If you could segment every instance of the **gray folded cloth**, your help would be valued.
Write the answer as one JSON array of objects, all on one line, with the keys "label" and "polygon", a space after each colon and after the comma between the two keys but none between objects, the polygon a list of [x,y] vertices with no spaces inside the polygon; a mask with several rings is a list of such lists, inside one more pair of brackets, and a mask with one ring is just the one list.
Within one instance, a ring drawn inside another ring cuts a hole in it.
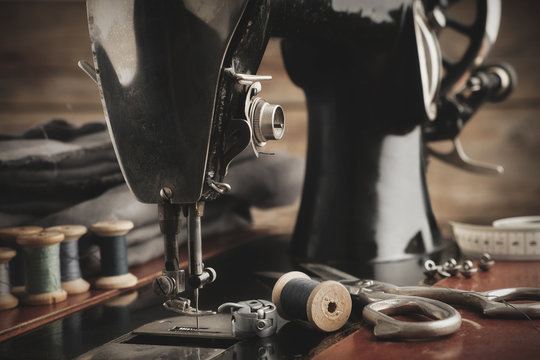
[{"label": "gray folded cloth", "polygon": [[87,199],[97,196],[110,188],[124,182],[104,123],[91,123],[77,128],[62,120],[54,120],[49,123],[38,126],[20,135],[14,136],[0,135],[0,197],[0,212],[15,214],[30,214],[36,216],[43,216],[69,207]]},{"label": "gray folded cloth", "polygon": [[[0,135],[0,227],[27,225],[51,226],[65,224],[80,224],[89,227],[95,222],[107,220],[131,220],[135,227],[126,235],[129,266],[140,264],[163,254],[163,240],[157,221],[157,206],[138,202],[124,183],[105,125],[99,122],[75,127],[62,120],[55,120],[16,136]],[[251,149],[247,149],[232,162],[225,180],[232,188],[230,192],[213,201],[207,202],[202,220],[202,235],[207,236],[248,226],[251,222],[250,206],[268,208],[290,204],[299,196],[303,179],[304,165],[302,160],[284,154],[262,155],[257,159]],[[84,275],[95,274],[99,269],[99,254],[93,234],[88,233],[78,242]],[[186,242],[185,220],[178,242]]]}]

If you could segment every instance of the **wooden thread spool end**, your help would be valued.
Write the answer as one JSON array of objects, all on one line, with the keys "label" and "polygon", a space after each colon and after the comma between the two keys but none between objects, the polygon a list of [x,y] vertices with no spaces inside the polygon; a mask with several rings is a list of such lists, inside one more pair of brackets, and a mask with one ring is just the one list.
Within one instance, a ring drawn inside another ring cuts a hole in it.
[{"label": "wooden thread spool end", "polygon": [[91,226],[91,231],[95,234],[102,237],[106,237],[121,236],[126,235],[134,226],[133,222],[126,220],[112,220],[110,221],[105,221],[96,223]]},{"label": "wooden thread spool end", "polygon": [[[11,309],[17,306],[19,302],[17,298],[10,293],[8,294],[0,295],[0,310],[4,310]],[[0,263],[3,267],[16,255],[16,251],[10,248],[6,248],[2,247],[0,250]]]},{"label": "wooden thread spool end", "polygon": [[[60,232],[64,234],[64,242],[76,241],[83,235],[87,232],[87,227],[80,225],[60,225],[47,228],[46,231]],[[61,285],[64,290],[70,295],[80,294],[89,291],[90,285],[87,281],[82,278],[72,280],[68,281],[62,281]]]},{"label": "wooden thread spool end", "polygon": [[[23,303],[29,305],[45,305],[58,303],[66,300],[67,296],[66,291],[61,288],[46,292],[40,293],[32,293],[33,289],[29,285],[31,281],[29,277],[38,275],[36,274],[29,274],[30,270],[26,271],[27,285],[27,292],[23,295],[22,300]],[[64,234],[57,232],[48,231],[39,233],[19,236],[17,239],[17,243],[24,248],[44,248],[58,244],[64,240]],[[58,274],[53,274],[54,277],[60,278],[59,267],[59,259],[57,260],[58,266]],[[25,262],[26,269],[30,269],[30,265],[27,264],[28,258]]]},{"label": "wooden thread spool end", "polygon": [[41,232],[44,230],[43,227],[35,226],[19,226],[15,227],[0,229],[0,240],[10,241],[14,244],[19,236],[36,234]]},{"label": "wooden thread spool end", "polygon": [[[0,229],[0,240],[3,240],[7,246],[17,247],[16,241],[19,236],[30,235],[39,233],[43,231],[43,227],[37,226],[18,226],[8,228]],[[23,296],[25,292],[25,286],[23,285],[12,284],[11,293],[17,296]],[[17,262],[14,269],[13,262],[10,268],[12,272],[18,272],[22,273],[24,271],[23,269],[22,254],[17,254],[17,258],[21,257],[21,260],[13,260]],[[21,282],[24,280],[19,278]]]},{"label": "wooden thread spool end", "polygon": [[[305,313],[307,318],[307,322],[319,330],[327,332],[335,331],[341,328],[347,321],[350,315],[352,308],[352,301],[349,293],[343,285],[335,281],[324,281],[316,285],[310,292],[305,308]],[[295,319],[295,316],[284,311],[284,302],[296,300],[282,298],[283,290],[287,284],[293,284],[295,279],[310,280],[310,277],[303,273],[295,271],[283,275],[276,283],[272,292],[272,302],[275,304],[279,314],[286,319]]]},{"label": "wooden thread spool end", "polygon": [[[134,226],[133,222],[126,220],[112,220],[110,221],[105,221],[96,223],[91,226],[91,231],[103,239],[100,241],[107,241],[107,238],[114,238],[126,235]],[[129,272],[124,273],[126,274],[121,274],[109,276],[103,276],[97,279],[94,284],[96,288],[107,290],[112,289],[128,288],[134,286],[138,283],[138,278]],[[103,260],[104,254],[102,254],[102,267],[103,265]]]}]

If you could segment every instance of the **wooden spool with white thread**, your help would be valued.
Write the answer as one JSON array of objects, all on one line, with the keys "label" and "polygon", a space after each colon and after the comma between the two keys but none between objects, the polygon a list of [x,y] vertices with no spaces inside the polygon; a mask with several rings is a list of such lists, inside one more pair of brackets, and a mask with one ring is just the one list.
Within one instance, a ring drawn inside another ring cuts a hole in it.
[{"label": "wooden spool with white thread", "polygon": [[4,247],[0,247],[0,264],[2,275],[0,278],[2,282],[0,286],[2,289],[0,292],[0,310],[4,310],[11,309],[17,306],[19,302],[17,298],[10,293],[9,272],[9,267],[8,265],[10,260],[15,257],[16,253],[14,249]]},{"label": "wooden spool with white thread", "polygon": [[97,237],[98,246],[100,247],[102,275],[94,284],[98,289],[114,289],[127,288],[137,285],[138,279],[128,271],[127,254],[125,235],[135,226],[131,221],[123,220],[114,220],[112,221],[105,221],[96,223],[91,226],[91,230]]},{"label": "wooden spool with white thread", "polygon": [[60,244],[64,239],[64,234],[57,232],[44,232],[39,233],[19,236],[16,241],[22,248],[25,265],[26,292],[22,299],[23,303],[29,305],[42,305],[59,303],[66,300],[67,296],[66,291],[61,288],[60,259],[59,250]]},{"label": "wooden spool with white thread", "polygon": [[16,256],[9,262],[10,270],[11,292],[17,296],[22,296],[25,291],[24,268],[24,258],[21,247],[17,243],[16,241],[19,236],[35,234],[39,233],[43,231],[43,227],[37,226],[18,226],[8,228],[0,229],[0,239],[3,243],[2,246],[10,247],[16,251]]},{"label": "wooden spool with white thread", "polygon": [[307,322],[317,329],[322,331],[329,332],[338,330],[346,323],[350,315],[352,308],[352,301],[349,293],[343,285],[335,281],[330,281],[318,282],[312,279],[307,275],[301,272],[294,271],[285,274],[279,278],[274,287],[272,293],[272,301],[276,306],[278,312],[283,318],[291,320],[299,320]]},{"label": "wooden spool with white thread", "polygon": [[90,284],[85,280],[81,276],[78,254],[78,239],[87,232],[87,227],[80,225],[60,225],[47,228],[46,231],[56,231],[64,234],[64,240],[60,245],[61,279],[61,287],[70,295],[83,293],[89,290]]}]

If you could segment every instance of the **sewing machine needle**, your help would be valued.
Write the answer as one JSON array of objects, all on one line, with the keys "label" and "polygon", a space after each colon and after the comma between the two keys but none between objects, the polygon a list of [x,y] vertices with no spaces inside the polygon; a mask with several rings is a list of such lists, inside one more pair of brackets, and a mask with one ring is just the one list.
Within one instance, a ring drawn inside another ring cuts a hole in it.
[{"label": "sewing machine needle", "polygon": [[194,299],[196,311],[197,312],[196,319],[196,325],[198,331],[199,329],[199,319],[198,315],[199,307],[199,289],[197,288],[195,289],[194,290]]}]

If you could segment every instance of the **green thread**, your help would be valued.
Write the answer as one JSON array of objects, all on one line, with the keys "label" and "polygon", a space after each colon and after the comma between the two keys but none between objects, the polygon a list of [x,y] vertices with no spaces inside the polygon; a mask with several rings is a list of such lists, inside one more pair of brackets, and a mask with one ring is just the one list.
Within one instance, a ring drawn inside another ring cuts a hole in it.
[{"label": "green thread", "polygon": [[60,270],[60,258],[59,254],[60,244],[59,243],[45,247],[31,247],[23,248],[25,256],[25,263],[24,261],[26,280],[26,292],[30,294],[39,294],[51,292],[59,290],[61,287]]}]

